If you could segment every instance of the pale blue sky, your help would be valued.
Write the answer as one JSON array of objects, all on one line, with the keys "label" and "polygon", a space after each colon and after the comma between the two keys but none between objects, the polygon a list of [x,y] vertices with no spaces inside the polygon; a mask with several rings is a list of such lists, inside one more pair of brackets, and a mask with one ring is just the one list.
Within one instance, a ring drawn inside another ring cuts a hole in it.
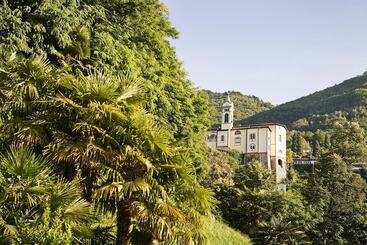
[{"label": "pale blue sky", "polygon": [[216,91],[236,90],[249,95],[255,95],[267,101],[277,104],[289,101],[335,84],[353,76],[361,74],[367,70],[367,0],[207,0],[164,0],[170,11],[170,19],[180,33],[180,39],[172,41],[178,55],[190,77],[199,87]]}]

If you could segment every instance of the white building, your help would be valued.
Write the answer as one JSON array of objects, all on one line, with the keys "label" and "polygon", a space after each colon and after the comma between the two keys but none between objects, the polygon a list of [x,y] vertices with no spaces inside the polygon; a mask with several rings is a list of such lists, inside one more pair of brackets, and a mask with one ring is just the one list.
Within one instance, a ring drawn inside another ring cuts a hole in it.
[{"label": "white building", "polygon": [[253,125],[239,126],[233,126],[234,106],[228,95],[226,102],[222,105],[222,120],[220,129],[212,129],[207,132],[207,146],[211,148],[223,150],[234,149],[245,155],[244,156],[244,160],[250,156],[254,156],[264,163],[267,168],[272,170],[276,177],[276,181],[279,185],[282,180],[286,178],[287,173],[286,152],[286,129],[283,125],[275,123],[269,123]]}]

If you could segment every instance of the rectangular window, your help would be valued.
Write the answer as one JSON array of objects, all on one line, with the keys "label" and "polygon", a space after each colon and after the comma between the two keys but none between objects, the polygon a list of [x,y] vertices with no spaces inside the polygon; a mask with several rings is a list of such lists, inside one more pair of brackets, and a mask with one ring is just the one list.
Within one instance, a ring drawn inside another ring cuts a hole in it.
[{"label": "rectangular window", "polygon": [[278,137],[279,138],[279,142],[282,142],[282,135],[280,133]]},{"label": "rectangular window", "polygon": [[241,138],[240,137],[236,137],[235,140],[235,144],[236,146],[241,145]]},{"label": "rectangular window", "polygon": [[251,133],[250,136],[250,141],[255,141],[256,139],[256,134],[255,133]]}]

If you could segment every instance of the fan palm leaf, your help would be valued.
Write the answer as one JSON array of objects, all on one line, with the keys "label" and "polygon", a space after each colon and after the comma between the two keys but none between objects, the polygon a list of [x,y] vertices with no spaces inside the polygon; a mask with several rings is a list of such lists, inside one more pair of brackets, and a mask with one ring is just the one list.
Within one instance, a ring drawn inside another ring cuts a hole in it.
[{"label": "fan palm leaf", "polygon": [[[35,242],[46,243],[47,240],[62,239],[80,241],[86,239],[91,232],[87,232],[86,227],[83,234],[77,234],[72,232],[82,226],[91,222],[93,216],[93,212],[89,203],[81,198],[81,191],[77,182],[66,182],[54,177],[48,166],[48,162],[32,153],[29,149],[22,147],[12,147],[8,153],[1,157],[0,162],[0,176],[4,176],[0,180],[0,237],[4,239],[8,239],[23,243]],[[50,231],[48,235],[38,236],[38,230],[45,230],[46,228]]]},{"label": "fan palm leaf", "polygon": [[43,159],[37,156],[31,151],[25,148],[21,147],[19,148],[11,147],[11,150],[5,154],[2,158],[0,162],[0,168],[3,173],[6,176],[17,178],[22,178],[24,179],[36,177],[43,178],[40,176],[50,176],[51,172],[50,168],[46,167],[46,165]]}]

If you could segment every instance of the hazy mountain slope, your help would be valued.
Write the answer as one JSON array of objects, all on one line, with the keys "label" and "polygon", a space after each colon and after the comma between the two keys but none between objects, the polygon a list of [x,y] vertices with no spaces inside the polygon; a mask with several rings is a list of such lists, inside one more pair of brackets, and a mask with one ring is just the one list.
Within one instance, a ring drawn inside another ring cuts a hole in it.
[{"label": "hazy mountain slope", "polygon": [[320,122],[328,115],[340,111],[340,113],[347,115],[355,111],[362,106],[365,105],[365,98],[361,90],[367,81],[367,75],[362,75],[347,80],[339,84],[300,98],[296,100],[277,106],[271,109],[241,120],[242,124],[270,122],[278,122],[283,123],[290,127],[296,127],[300,121],[307,126],[311,127]]},{"label": "hazy mountain slope", "polygon": [[[254,96],[250,96],[244,95],[242,93],[234,91],[229,91],[230,97],[234,104],[235,109],[234,116],[235,122],[238,122],[243,119],[254,115],[257,113],[271,109],[273,106],[272,104],[265,102]],[[209,102],[215,109],[212,114],[211,119],[214,125],[220,124],[221,118],[221,107],[227,97],[226,93],[213,92],[208,90],[205,91],[208,93],[209,98]]]}]

